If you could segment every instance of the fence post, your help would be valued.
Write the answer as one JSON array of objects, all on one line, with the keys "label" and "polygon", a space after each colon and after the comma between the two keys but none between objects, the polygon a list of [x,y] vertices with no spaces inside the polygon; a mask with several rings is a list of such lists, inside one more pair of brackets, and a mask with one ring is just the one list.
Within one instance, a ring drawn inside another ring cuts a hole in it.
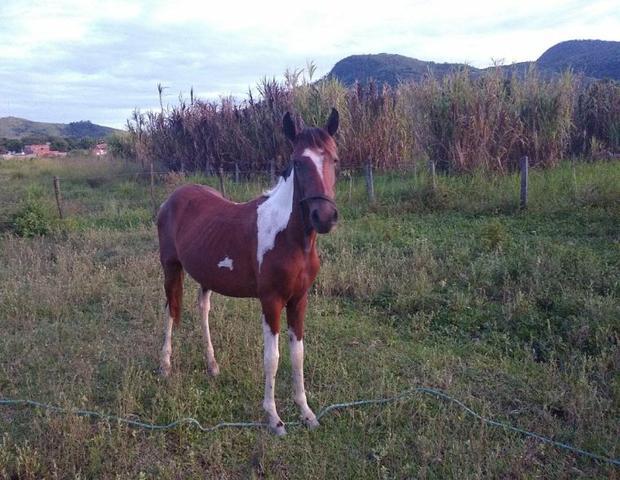
[{"label": "fence post", "polygon": [[240,172],[238,162],[235,162],[235,183],[239,183],[240,181]]},{"label": "fence post", "polygon": [[349,171],[348,172],[349,181],[348,200],[350,204],[352,197],[352,196],[353,174],[351,170]]},{"label": "fence post", "polygon": [[275,160],[272,158],[270,161],[270,175],[271,183],[274,183],[275,181]]},{"label": "fence post", "polygon": [[434,191],[438,190],[437,189],[436,168],[435,163],[433,160],[429,160],[429,166],[432,182],[432,190]]},{"label": "fence post", "polygon": [[371,160],[369,157],[366,167],[366,183],[368,198],[371,203],[374,203],[375,200],[374,183]]},{"label": "fence post", "polygon": [[527,156],[523,156],[520,160],[520,209],[527,209],[528,191],[528,171],[529,161]]},{"label": "fence post", "polygon": [[574,198],[576,201],[578,194],[578,186],[577,181],[576,166],[574,158],[572,161],[572,170],[573,182]]},{"label": "fence post", "polygon": [[63,219],[62,205],[61,194],[60,184],[60,180],[58,176],[54,176],[53,179],[53,183],[56,202],[60,219]]},{"label": "fence post", "polygon": [[221,165],[218,170],[218,174],[220,186],[220,190],[223,196],[226,196],[226,193],[224,179],[224,173],[223,168]]},{"label": "fence post", "polygon": [[153,161],[151,158],[150,165],[150,194],[152,207],[153,215],[156,216],[157,212],[155,199],[154,190],[154,172]]}]

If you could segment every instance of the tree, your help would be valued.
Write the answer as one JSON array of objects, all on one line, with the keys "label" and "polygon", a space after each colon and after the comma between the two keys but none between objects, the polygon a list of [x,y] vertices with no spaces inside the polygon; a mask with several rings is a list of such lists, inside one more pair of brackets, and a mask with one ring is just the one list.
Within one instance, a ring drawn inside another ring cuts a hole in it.
[{"label": "tree", "polygon": [[51,150],[66,152],[68,148],[68,145],[65,139],[59,137],[55,137],[50,143],[50,146]]},{"label": "tree", "polygon": [[9,152],[19,152],[23,151],[24,144],[22,140],[16,139],[3,139],[2,143],[5,149]]}]

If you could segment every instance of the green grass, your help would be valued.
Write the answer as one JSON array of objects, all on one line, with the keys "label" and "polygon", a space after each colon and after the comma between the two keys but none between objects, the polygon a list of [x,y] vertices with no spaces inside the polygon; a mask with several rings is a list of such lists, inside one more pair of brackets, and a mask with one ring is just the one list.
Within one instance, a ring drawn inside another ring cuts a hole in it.
[{"label": "green grass", "polygon": [[[387,396],[415,386],[439,387],[485,415],[608,456],[619,457],[618,430],[620,390],[619,324],[620,312],[620,163],[572,165],[567,163],[552,171],[532,171],[529,210],[518,211],[518,178],[477,175],[439,178],[437,192],[430,190],[425,175],[377,175],[377,203],[367,204],[362,179],[353,180],[350,202],[348,180],[342,177],[338,193],[342,223],[334,233],[320,238],[322,270],[312,290],[306,330],[306,385],[313,410],[336,402]],[[195,305],[197,289],[191,280],[186,281],[184,319],[173,335],[173,376],[165,381],[155,374],[162,337],[164,299],[148,183],[120,164],[55,161],[0,162],[0,328],[0,396],[26,398],[164,423],[190,415],[209,426],[220,421],[262,420],[262,340],[258,302],[214,296],[211,324],[216,356],[222,373],[216,380],[207,378]],[[110,423],[19,408],[0,408],[0,478],[429,478],[604,478],[618,476],[616,469],[480,423],[453,406],[423,395],[407,402],[344,411],[325,417],[319,430],[291,429],[285,438],[276,438],[265,431],[230,430],[204,434],[190,427],[157,434]],[[13,221],[29,198],[47,212],[48,234],[31,238],[16,236]],[[286,342],[282,342],[276,398],[283,419],[296,420]],[[217,179],[160,177],[154,194],[157,206],[177,184],[193,180],[218,186]],[[226,181],[228,195],[237,200],[248,199],[268,186],[266,182],[236,184]],[[66,218],[58,221],[51,178],[60,175]]]}]

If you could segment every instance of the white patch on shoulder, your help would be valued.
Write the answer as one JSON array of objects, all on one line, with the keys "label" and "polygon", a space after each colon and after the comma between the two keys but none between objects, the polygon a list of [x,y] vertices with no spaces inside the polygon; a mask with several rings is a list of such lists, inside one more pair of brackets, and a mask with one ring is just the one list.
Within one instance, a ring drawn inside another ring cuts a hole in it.
[{"label": "white patch on shoulder", "polygon": [[232,272],[233,268],[233,260],[227,256],[219,262],[218,265],[219,268],[229,268]]},{"label": "white patch on shoulder", "polygon": [[287,178],[280,178],[276,187],[265,193],[268,199],[258,206],[257,211],[257,260],[260,271],[264,255],[270,250],[274,248],[276,236],[280,232],[285,229],[288,224],[292,211],[294,188],[294,168]]},{"label": "white patch on shoulder", "polygon": [[303,151],[302,156],[308,157],[312,159],[320,176],[321,180],[323,180],[323,157],[316,152],[309,148],[307,148]]}]

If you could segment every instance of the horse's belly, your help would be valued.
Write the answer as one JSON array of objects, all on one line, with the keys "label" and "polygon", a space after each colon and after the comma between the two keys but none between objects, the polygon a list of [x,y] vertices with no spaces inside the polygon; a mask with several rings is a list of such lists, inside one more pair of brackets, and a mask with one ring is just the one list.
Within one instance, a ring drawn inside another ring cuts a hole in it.
[{"label": "horse's belly", "polygon": [[256,284],[253,273],[248,271],[246,266],[235,263],[234,259],[227,257],[222,257],[215,266],[209,265],[195,266],[195,264],[184,265],[184,268],[190,276],[204,288],[227,296],[244,298],[251,297],[257,297],[257,291]]}]

